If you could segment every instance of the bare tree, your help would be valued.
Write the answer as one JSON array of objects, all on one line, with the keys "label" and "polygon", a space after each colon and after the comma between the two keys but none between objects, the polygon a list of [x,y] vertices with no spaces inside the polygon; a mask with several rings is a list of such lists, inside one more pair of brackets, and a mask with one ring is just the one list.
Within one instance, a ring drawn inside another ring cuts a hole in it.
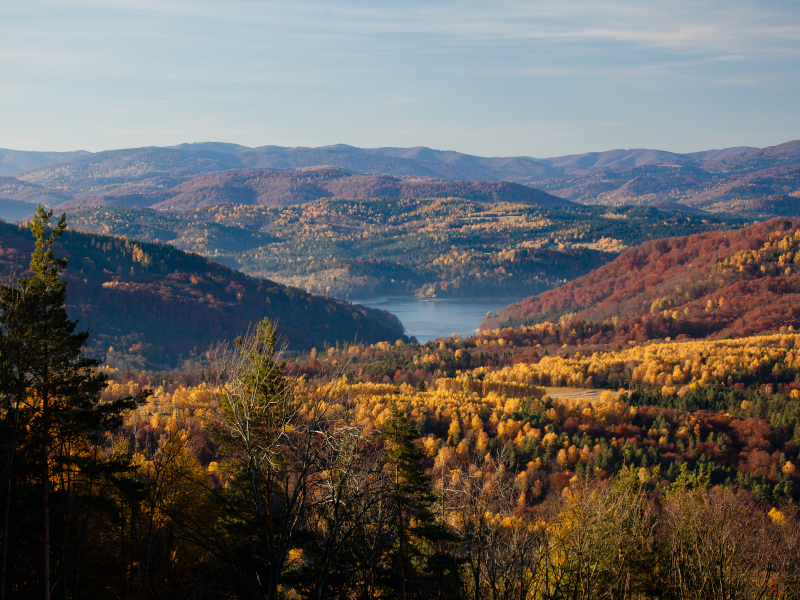
[{"label": "bare tree", "polygon": [[796,523],[785,518],[775,523],[767,516],[765,509],[754,504],[746,493],[737,494],[729,488],[709,490],[704,487],[691,489],[684,487],[669,491],[664,501],[659,536],[666,558],[663,586],[669,597],[681,600],[720,599],[764,599],[797,597],[797,560],[798,540]]},{"label": "bare tree", "polygon": [[636,579],[651,552],[652,544],[652,533],[655,521],[642,487],[632,471],[624,470],[615,481],[603,486],[585,486],[568,489],[557,512],[548,528],[550,549],[549,554],[545,597],[565,597],[588,600],[598,598],[621,599],[634,597]]},{"label": "bare tree", "polygon": [[219,497],[224,499],[225,509],[243,524],[255,536],[257,559],[249,586],[254,597],[276,598],[280,581],[299,534],[307,524],[320,491],[330,481],[324,469],[336,439],[346,440],[347,436],[332,435],[329,411],[335,393],[338,376],[322,390],[310,395],[297,394],[296,381],[283,375],[284,363],[281,359],[285,347],[279,345],[274,327],[266,318],[243,339],[237,339],[234,345],[218,347],[215,364],[220,400],[212,417],[212,432],[223,456],[235,472]]},{"label": "bare tree", "polygon": [[322,440],[326,450],[320,454],[319,470],[320,479],[308,524],[314,540],[309,549],[311,559],[307,567],[313,583],[311,597],[320,599],[333,592],[336,597],[344,597],[360,578],[362,583],[369,580],[370,567],[377,563],[394,542],[388,505],[392,481],[384,469],[384,450],[371,433],[357,423],[352,406],[343,401],[330,412],[330,424]]},{"label": "bare tree", "polygon": [[473,462],[458,458],[444,447],[437,458],[435,482],[439,489],[442,517],[462,541],[462,549],[465,556],[464,567],[465,596],[478,600],[484,598],[495,600],[521,600],[535,596],[543,559],[542,553],[546,550],[546,529],[537,526],[526,516],[517,514],[517,495],[514,488],[514,476],[506,470],[504,456],[489,460],[473,457]]}]

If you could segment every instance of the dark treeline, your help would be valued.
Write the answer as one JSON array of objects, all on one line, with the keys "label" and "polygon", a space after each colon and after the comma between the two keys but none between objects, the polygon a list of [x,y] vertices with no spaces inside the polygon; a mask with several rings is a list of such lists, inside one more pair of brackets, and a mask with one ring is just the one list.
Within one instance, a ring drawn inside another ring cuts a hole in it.
[{"label": "dark treeline", "polygon": [[[195,369],[207,366],[205,351],[214,341],[233,338],[235,334],[267,315],[278,325],[280,334],[289,340],[292,351],[321,346],[327,341],[360,339],[374,341],[402,338],[402,324],[387,312],[353,305],[259,278],[251,277],[209,259],[179,250],[168,244],[132,241],[124,238],[66,231],[56,242],[56,251],[71,261],[62,275],[71,290],[66,302],[68,315],[93,333],[88,341],[90,353],[121,369]],[[0,273],[24,273],[34,241],[26,228],[0,222]]]}]

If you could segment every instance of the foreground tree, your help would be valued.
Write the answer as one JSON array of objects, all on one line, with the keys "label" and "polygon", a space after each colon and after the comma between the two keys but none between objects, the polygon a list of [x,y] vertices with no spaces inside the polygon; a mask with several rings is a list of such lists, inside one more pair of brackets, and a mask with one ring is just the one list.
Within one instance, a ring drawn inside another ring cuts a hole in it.
[{"label": "foreground tree", "polygon": [[440,449],[436,464],[437,471],[436,484],[439,489],[442,514],[447,514],[447,522],[462,542],[458,549],[464,554],[463,575],[463,596],[476,600],[524,600],[537,594],[537,585],[543,580],[542,569],[547,549],[546,529],[533,523],[519,511],[519,496],[515,490],[515,476],[504,467],[502,456],[497,458],[478,456],[459,458],[453,448]]},{"label": "foreground tree", "polygon": [[645,488],[634,471],[626,468],[610,484],[569,490],[565,496],[549,530],[549,551],[547,555],[546,597],[585,599],[606,598],[610,599],[636,597],[648,588],[648,581],[639,581],[653,565],[651,557],[654,521],[645,492]]},{"label": "foreground tree", "polygon": [[[227,516],[224,525],[228,534],[226,558],[241,588],[254,598],[275,598],[288,567],[297,568],[297,552],[301,537],[308,535],[309,521],[320,498],[330,493],[331,473],[356,440],[342,428],[337,432],[328,414],[330,396],[334,391],[335,383],[321,392],[302,397],[298,394],[296,381],[283,375],[282,351],[274,327],[265,318],[246,338],[236,340],[234,346],[218,348],[215,366],[218,377],[219,401],[212,416],[210,425],[213,439],[219,445],[226,485],[220,490],[210,490]],[[315,585],[317,596],[325,586],[324,578]]]},{"label": "foreground tree", "polygon": [[[66,229],[65,215],[51,228],[51,214],[39,206],[30,227],[35,239],[35,248],[30,261],[31,276],[18,279],[15,285],[0,289],[0,366],[2,370],[0,389],[4,438],[3,493],[3,545],[0,568],[0,598],[6,593],[9,557],[14,555],[15,596],[30,594],[30,581],[39,579],[39,598],[49,599],[54,587],[60,586],[62,598],[77,594],[81,549],[85,542],[87,517],[99,504],[88,499],[104,492],[102,487],[130,471],[131,465],[125,458],[107,459],[101,447],[101,434],[121,426],[123,411],[134,408],[147,394],[101,404],[101,392],[106,384],[106,377],[95,369],[101,362],[82,354],[89,332],[76,332],[77,323],[69,319],[65,309],[66,283],[60,278],[67,260],[54,258],[53,245]],[[37,529],[40,543],[37,561],[31,554],[31,541]],[[10,526],[11,510],[20,509],[14,516],[14,532]],[[51,514],[54,498],[57,510],[55,517]]]},{"label": "foreground tree", "polygon": [[798,561],[800,534],[796,520],[788,520],[779,512],[772,511],[773,519],[746,494],[737,494],[731,488],[708,489],[704,482],[689,478],[683,471],[677,482],[666,492],[663,504],[663,514],[658,531],[663,560],[661,589],[664,596],[678,600],[699,600],[722,598],[763,599],[796,598],[800,596],[800,565]]},{"label": "foreground tree", "polygon": [[458,577],[458,561],[448,546],[457,540],[456,536],[448,533],[442,520],[437,521],[431,509],[436,502],[436,496],[430,491],[430,481],[424,472],[421,463],[423,454],[416,445],[419,434],[396,404],[391,405],[389,418],[384,425],[381,437],[385,445],[386,456],[384,469],[391,479],[389,499],[391,529],[394,542],[387,555],[387,563],[379,567],[379,574],[385,590],[390,590],[390,596],[405,600],[409,598],[447,597],[460,591],[460,581]]}]

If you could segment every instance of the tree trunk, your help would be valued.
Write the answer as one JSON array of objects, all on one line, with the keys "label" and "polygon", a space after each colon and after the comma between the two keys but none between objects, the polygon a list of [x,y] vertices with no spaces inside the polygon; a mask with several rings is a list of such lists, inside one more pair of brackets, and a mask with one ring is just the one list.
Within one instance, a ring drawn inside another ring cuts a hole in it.
[{"label": "tree trunk", "polygon": [[[42,538],[42,560],[41,573],[42,595],[43,600],[50,600],[50,533],[49,510],[49,413],[48,393],[44,391],[42,401],[42,436],[41,453],[42,469],[41,476],[42,510],[41,514]],[[45,371],[45,380],[47,375]]]},{"label": "tree trunk", "polygon": [[16,421],[12,437],[11,448],[9,449],[3,493],[4,497],[4,502],[2,520],[2,550],[0,556],[0,600],[5,600],[5,594],[8,554],[9,536],[9,526],[11,495],[12,471],[16,440]]},{"label": "tree trunk", "polygon": [[402,510],[398,510],[399,518],[399,544],[398,561],[400,584],[400,600],[406,600],[406,592],[404,566],[404,526],[402,516]]},{"label": "tree trunk", "polygon": [[13,412],[13,429],[10,439],[3,494],[4,494],[4,502],[2,528],[2,554],[0,554],[0,600],[4,600],[5,596],[8,554],[8,546],[10,542],[9,524],[10,516],[11,494],[13,467],[20,426],[20,416],[19,409],[25,390],[24,379],[22,373],[22,359],[19,345],[15,347],[17,373],[15,406],[13,410],[9,402],[9,413]]}]

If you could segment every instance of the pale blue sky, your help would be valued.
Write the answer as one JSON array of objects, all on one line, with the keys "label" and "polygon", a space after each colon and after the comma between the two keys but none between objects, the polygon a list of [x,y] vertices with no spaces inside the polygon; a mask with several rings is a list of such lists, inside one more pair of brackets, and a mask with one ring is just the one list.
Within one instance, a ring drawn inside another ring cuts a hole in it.
[{"label": "pale blue sky", "polygon": [[564,0],[517,2],[373,1],[108,0],[3,0],[0,4],[0,146],[28,150],[92,150],[210,140],[255,145],[315,146],[340,143],[362,146],[427,146],[492,156],[523,155],[542,157],[616,148],[647,147],[681,152],[739,145],[766,146],[800,137],[800,2],[736,0],[582,1]]}]

